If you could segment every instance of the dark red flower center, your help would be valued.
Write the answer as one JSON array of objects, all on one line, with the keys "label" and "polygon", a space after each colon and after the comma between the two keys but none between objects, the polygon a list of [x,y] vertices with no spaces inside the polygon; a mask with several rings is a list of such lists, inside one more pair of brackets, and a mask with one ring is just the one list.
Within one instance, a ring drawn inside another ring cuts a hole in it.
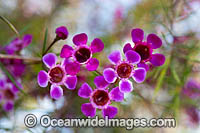
[{"label": "dark red flower center", "polygon": [[55,68],[51,69],[49,74],[50,76],[50,80],[55,83],[57,83],[61,82],[64,76],[64,74],[63,70],[59,67],[53,67]]},{"label": "dark red flower center", "polygon": [[5,99],[12,100],[15,98],[15,94],[9,89],[5,89],[7,90],[4,90],[4,95]]},{"label": "dark red flower center", "polygon": [[120,64],[117,68],[117,73],[120,78],[129,78],[130,75],[132,71],[132,68],[130,64],[126,63],[124,63]]},{"label": "dark red flower center", "polygon": [[144,45],[137,45],[135,49],[136,52],[141,56],[141,60],[145,60],[149,58],[150,58],[150,48],[148,46]]},{"label": "dark red flower center", "polygon": [[107,103],[109,100],[109,96],[107,92],[103,90],[97,90],[93,95],[92,97],[95,104],[99,106],[104,106],[106,103],[107,105]]},{"label": "dark red flower center", "polygon": [[75,52],[75,57],[78,62],[80,63],[84,63],[85,62],[90,58],[91,54],[90,50],[87,48],[84,47],[79,49]]},{"label": "dark red flower center", "polygon": [[18,43],[15,45],[18,49],[16,50],[21,50],[23,47],[23,43]]}]

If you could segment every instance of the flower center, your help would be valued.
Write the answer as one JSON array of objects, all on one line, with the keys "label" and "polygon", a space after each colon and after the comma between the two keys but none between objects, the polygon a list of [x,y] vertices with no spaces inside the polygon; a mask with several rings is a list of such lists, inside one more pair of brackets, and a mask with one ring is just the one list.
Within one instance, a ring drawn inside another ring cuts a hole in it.
[{"label": "flower center", "polygon": [[51,69],[49,74],[50,76],[50,80],[55,83],[57,83],[61,82],[64,76],[64,74],[63,70],[59,67],[53,67],[55,68]]},{"label": "flower center", "polygon": [[93,94],[92,98],[93,96],[93,100],[96,105],[104,106],[109,100],[109,97],[107,92],[103,90],[98,90]]},{"label": "flower center", "polygon": [[4,97],[9,100],[13,100],[15,96],[13,92],[9,89],[6,89],[4,92]]},{"label": "flower center", "polygon": [[78,62],[80,63],[84,63],[85,62],[90,58],[91,54],[90,50],[89,49],[84,47],[85,48],[82,48],[78,49],[75,53],[75,57]]},{"label": "flower center", "polygon": [[150,50],[148,46],[142,45],[137,45],[135,49],[136,52],[141,56],[141,60],[145,60],[149,58],[150,56]]},{"label": "flower center", "polygon": [[117,68],[117,73],[120,78],[129,78],[130,75],[132,71],[132,68],[130,64],[126,63],[124,63],[120,64]]},{"label": "flower center", "polygon": [[18,49],[16,50],[21,50],[23,48],[23,44],[22,43],[18,43],[15,45]]}]

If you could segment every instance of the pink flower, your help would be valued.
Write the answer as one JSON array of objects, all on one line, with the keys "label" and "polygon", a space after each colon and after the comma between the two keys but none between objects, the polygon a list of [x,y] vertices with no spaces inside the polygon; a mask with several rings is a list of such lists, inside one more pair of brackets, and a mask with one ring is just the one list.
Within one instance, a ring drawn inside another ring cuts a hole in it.
[{"label": "pink flower", "polygon": [[88,103],[82,104],[81,109],[81,110],[85,116],[89,116],[94,117],[96,114],[96,109],[98,109],[102,110],[102,113],[103,117],[108,116],[108,118],[114,118],[118,111],[117,107],[111,106],[110,107],[111,101],[121,102],[124,98],[124,94],[120,92],[119,87],[116,87],[114,88],[109,92],[107,88],[108,84],[105,80],[103,76],[97,76],[94,81],[95,85],[96,85],[96,89],[92,90],[92,88],[86,83],[84,83],[81,87],[78,92],[78,95],[83,98],[89,98],[90,102]]},{"label": "pink flower", "polygon": [[108,57],[108,58],[113,65],[114,63],[114,68],[108,68],[104,69],[103,74],[103,75],[105,79],[108,83],[114,83],[117,79],[118,78],[120,79],[119,84],[119,88],[121,92],[126,93],[130,92],[133,90],[133,86],[130,80],[128,79],[132,78],[138,83],[140,83],[144,81],[146,76],[146,70],[143,68],[136,68],[135,65],[136,65],[140,62],[141,58],[139,54],[137,52],[133,51],[128,51],[125,53],[126,59],[122,60],[122,58],[119,50],[112,52]]},{"label": "pink flower", "polygon": [[135,44],[133,48],[132,48],[130,43],[128,43],[125,45],[123,50],[124,52],[125,53],[130,50],[136,51],[141,57],[141,60],[139,64],[138,65],[139,67],[143,67],[147,70],[149,69],[148,65],[145,63],[149,62],[153,64],[155,66],[160,66],[164,64],[165,60],[165,56],[163,54],[157,53],[153,53],[155,48],[156,50],[162,46],[162,41],[157,35],[152,33],[147,36],[147,40],[146,41],[142,40],[144,39],[144,31],[142,29],[136,28],[137,29],[133,29],[131,33],[132,37],[132,40],[134,43]]},{"label": "pink flower", "polygon": [[49,68],[48,72],[41,70],[38,74],[38,82],[39,86],[43,87],[47,87],[49,81],[51,84],[50,96],[54,99],[59,99],[63,94],[63,88],[62,90],[61,85],[65,85],[68,89],[73,90],[75,89],[77,82],[77,77],[75,76],[67,75],[64,66],[64,62],[60,65],[61,64],[57,64],[57,57],[56,55],[52,53],[49,53],[44,56],[43,57],[43,61],[45,65]]},{"label": "pink flower", "polygon": [[74,36],[73,41],[74,45],[75,43],[75,48],[72,48],[72,47],[68,45],[64,45],[61,51],[60,57],[62,58],[71,59],[71,61],[67,62],[65,67],[67,74],[74,75],[76,75],[80,70],[80,65],[81,65],[85,64],[88,71],[93,71],[97,69],[99,65],[99,61],[95,58],[93,58],[93,54],[99,52],[100,52],[103,50],[104,46],[103,42],[98,38],[96,38],[92,41],[90,46],[85,45],[87,44],[88,37],[85,33],[81,33]]}]

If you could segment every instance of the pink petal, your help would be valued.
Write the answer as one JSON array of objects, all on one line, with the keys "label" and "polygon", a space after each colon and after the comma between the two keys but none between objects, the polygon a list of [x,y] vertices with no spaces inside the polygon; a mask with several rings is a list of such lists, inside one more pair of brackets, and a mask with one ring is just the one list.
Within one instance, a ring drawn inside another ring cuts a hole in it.
[{"label": "pink petal", "polygon": [[82,111],[84,115],[88,117],[88,116],[93,117],[96,115],[96,108],[93,107],[91,103],[84,103],[86,104],[82,104],[81,108],[81,112]]},{"label": "pink petal", "polygon": [[109,61],[113,64],[116,64],[121,61],[121,54],[119,50],[115,50],[117,51],[113,51],[108,57]]},{"label": "pink petal", "polygon": [[118,112],[118,109],[116,107],[112,106],[108,106],[107,108],[102,110],[102,114],[105,119],[106,115],[109,119],[114,118]]},{"label": "pink petal", "polygon": [[73,48],[72,47],[68,45],[64,45],[61,51],[60,56],[62,58],[67,58],[71,57],[73,52]]},{"label": "pink petal", "polygon": [[142,29],[136,28],[137,29],[133,29],[131,33],[132,37],[132,41],[135,43],[140,42],[144,39],[144,31]]},{"label": "pink petal", "polygon": [[76,88],[77,82],[77,76],[70,76],[68,75],[65,80],[64,84],[68,89],[73,90]]},{"label": "pink petal", "polygon": [[147,43],[150,43],[153,49],[155,49],[160,48],[162,44],[162,40],[155,34],[149,34],[147,37]]},{"label": "pink petal", "polygon": [[86,67],[88,70],[89,71],[94,71],[98,68],[99,64],[99,62],[96,58],[92,58],[87,62]]},{"label": "pink petal", "polygon": [[110,68],[106,68],[105,70],[104,68],[103,75],[105,79],[108,83],[114,83],[116,81],[117,77],[116,73],[115,73],[114,69]]},{"label": "pink petal", "polygon": [[92,53],[101,52],[104,48],[104,44],[99,38],[95,38],[92,42],[90,48],[91,46]]},{"label": "pink petal", "polygon": [[44,64],[49,68],[51,68],[56,65],[57,60],[57,56],[53,53],[49,53],[45,55],[44,55],[42,59]]},{"label": "pink petal", "polygon": [[126,53],[128,51],[133,49],[130,43],[129,43],[125,44],[125,45],[123,49],[123,52]]},{"label": "pink petal", "polygon": [[51,85],[50,94],[51,98],[58,100],[58,99],[62,97],[60,96],[63,96],[63,89],[59,86]]},{"label": "pink petal", "polygon": [[89,98],[89,97],[92,92],[92,88],[86,83],[82,84],[82,85],[78,91],[78,95],[83,98]]},{"label": "pink petal", "polygon": [[48,84],[48,74],[43,70],[41,70],[38,74],[37,80],[40,87],[41,86],[42,87],[46,87]]},{"label": "pink petal", "polygon": [[87,44],[88,37],[87,36],[85,33],[80,33],[82,34],[78,34],[73,37],[73,43],[78,46],[81,45],[83,45]]},{"label": "pink petal", "polygon": [[143,68],[138,68],[136,69],[135,70],[135,71],[133,75],[133,79],[138,83],[140,83],[144,81],[146,77],[146,70]]},{"label": "pink petal", "polygon": [[157,53],[158,54],[153,54],[151,59],[150,62],[155,66],[160,66],[164,64],[165,62],[165,56],[161,54]]}]

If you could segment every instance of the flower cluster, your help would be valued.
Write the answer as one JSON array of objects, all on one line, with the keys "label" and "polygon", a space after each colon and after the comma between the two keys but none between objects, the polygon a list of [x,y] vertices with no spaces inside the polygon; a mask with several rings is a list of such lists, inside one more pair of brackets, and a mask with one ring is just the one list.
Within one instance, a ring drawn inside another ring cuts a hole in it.
[{"label": "flower cluster", "polygon": [[[2,63],[15,79],[16,81],[17,86],[15,86],[10,80],[4,73],[5,72],[1,72],[0,87],[0,102],[2,103],[4,111],[10,111],[13,109],[15,100],[18,98],[18,94],[19,90],[17,87],[18,85],[18,87],[22,88],[21,81],[21,77],[23,74],[25,70],[26,66],[23,61],[22,59],[12,59],[0,58],[1,63]],[[32,36],[30,35],[24,35],[22,39],[18,38],[16,38],[13,40],[7,45],[1,49],[1,52],[12,56],[19,55],[21,51],[22,50],[29,45],[32,41]]]},{"label": "flower cluster", "polygon": [[[147,62],[150,61],[153,65],[158,66],[162,65],[164,63],[165,59],[164,55],[158,54],[153,54],[153,49],[161,47],[162,43],[160,38],[154,34],[148,34],[147,41],[143,41],[144,32],[140,29],[132,29],[132,39],[135,44],[133,49],[130,44],[125,44],[124,51],[125,57],[123,60],[121,53],[117,50],[112,52],[108,57],[108,58],[112,65],[112,67],[106,68],[103,71],[102,75],[95,77],[94,81],[95,87],[93,90],[87,82],[83,83],[78,91],[78,95],[83,98],[88,98],[90,103],[85,103],[81,105],[81,110],[85,116],[95,117],[97,109],[101,109],[103,117],[107,116],[110,118],[114,118],[118,111],[117,107],[110,105],[114,102],[120,102],[124,100],[124,93],[130,93],[134,88],[130,78],[133,78],[136,83],[142,83],[145,79],[147,71]],[[68,89],[72,90],[76,88],[77,80],[77,75],[80,71],[82,66],[85,66],[88,71],[96,71],[99,66],[99,62],[97,58],[93,58],[93,53],[101,52],[104,48],[104,44],[99,38],[95,38],[91,43],[89,47],[87,44],[88,40],[88,36],[84,33],[81,33],[74,36],[72,42],[73,40],[74,45],[73,47],[69,45],[65,44],[62,49],[60,55],[62,62],[57,64],[57,56],[52,53],[47,54],[43,56],[43,62],[48,68],[48,72],[43,70],[39,72],[38,77],[38,84],[42,87],[47,87],[48,83],[51,83],[50,96],[55,99],[59,99],[63,95],[63,91],[61,85],[65,85]],[[57,38],[59,36],[65,37],[63,39],[67,38],[68,34],[67,30],[61,30],[63,26],[56,29]],[[115,86],[117,82],[119,85]]]},{"label": "flower cluster", "polygon": [[[17,38],[16,38],[12,41],[11,42],[11,43],[5,46],[2,50],[2,52],[4,52],[9,55],[18,55],[20,52],[22,50],[29,45],[32,41],[32,36],[28,34],[24,36],[23,39]],[[8,59],[0,58],[0,60],[12,74],[12,75],[16,77],[16,78],[21,77],[25,70],[25,66],[26,67],[24,63],[23,64],[23,60],[19,59]]]},{"label": "flower cluster", "polygon": [[[6,111],[11,111],[13,109],[15,100],[19,97],[18,96],[19,91],[17,87],[12,83],[8,81],[9,80],[5,78],[1,78],[0,81],[0,102],[3,106],[3,109]],[[17,83],[19,84],[17,85],[21,87],[21,83],[20,85],[18,81]]]}]

